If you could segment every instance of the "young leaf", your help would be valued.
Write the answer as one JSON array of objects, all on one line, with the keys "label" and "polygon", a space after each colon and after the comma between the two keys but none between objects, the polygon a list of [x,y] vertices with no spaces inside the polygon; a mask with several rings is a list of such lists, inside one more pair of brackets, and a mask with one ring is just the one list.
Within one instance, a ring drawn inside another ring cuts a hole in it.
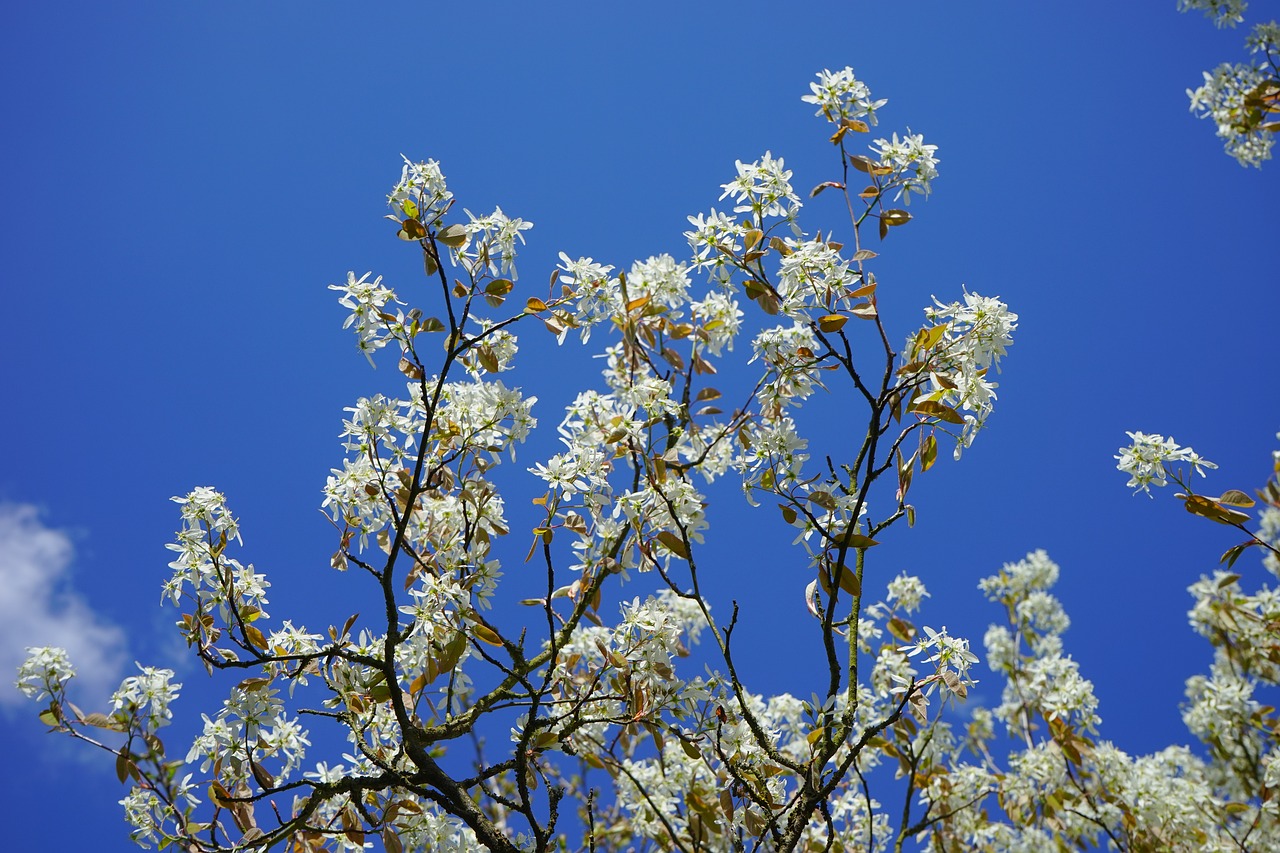
[{"label": "young leaf", "polygon": [[468,238],[467,232],[463,226],[459,224],[454,224],[446,227],[437,233],[436,237],[438,241],[443,243],[451,248],[458,248],[464,245]]},{"label": "young leaf", "polygon": [[502,641],[498,634],[487,626],[480,623],[471,623],[471,632],[475,638],[489,645],[498,647],[502,647]]},{"label": "young leaf", "polygon": [[925,438],[922,444],[921,453],[921,472],[927,471],[932,467],[936,460],[937,454],[937,440],[934,434],[930,433]]},{"label": "young leaf", "polygon": [[828,314],[819,318],[818,323],[820,330],[825,333],[835,332],[841,329],[846,323],[848,318],[842,315],[836,314]]},{"label": "young leaf", "polygon": [[1232,489],[1225,492],[1217,498],[1213,500],[1217,503],[1230,506],[1249,508],[1255,506],[1255,501],[1241,491]]},{"label": "young leaf", "polygon": [[953,409],[937,401],[919,400],[910,407],[909,412],[926,417],[933,417],[952,424],[961,425],[965,423],[964,418]]},{"label": "young leaf", "polygon": [[683,540],[678,536],[670,531],[663,531],[657,533],[657,538],[669,551],[687,561],[689,557],[689,552]]}]

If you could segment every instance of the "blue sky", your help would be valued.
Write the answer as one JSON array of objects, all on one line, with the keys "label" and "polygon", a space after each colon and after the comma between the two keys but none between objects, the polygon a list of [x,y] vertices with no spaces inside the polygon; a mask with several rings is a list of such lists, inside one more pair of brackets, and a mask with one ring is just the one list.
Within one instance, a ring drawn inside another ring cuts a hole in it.
[{"label": "blue sky", "polygon": [[[905,336],[933,294],[949,302],[967,288],[1003,298],[1022,318],[988,429],[958,464],[948,459],[913,485],[917,528],[894,530],[867,570],[886,582],[903,569],[921,575],[933,592],[923,620],[979,641],[999,612],[976,592],[977,579],[1042,547],[1064,568],[1059,592],[1075,622],[1065,641],[1100,695],[1103,734],[1134,753],[1188,740],[1177,713],[1184,678],[1207,667],[1210,651],[1186,627],[1187,588],[1238,537],[1184,513],[1170,494],[1133,498],[1111,459],[1130,429],[1170,434],[1220,465],[1205,490],[1261,486],[1280,425],[1275,363],[1276,294],[1273,265],[1280,164],[1246,170],[1224,155],[1210,125],[1189,115],[1185,93],[1208,67],[1241,58],[1244,30],[1222,31],[1166,2],[1040,4],[846,3],[754,3],[25,4],[12,6],[0,36],[0,110],[8,127],[0,170],[0,256],[9,284],[0,355],[8,463],[0,471],[0,662],[16,665],[23,645],[61,638],[87,649],[85,706],[99,704],[134,660],[179,668],[186,686],[169,739],[179,753],[223,690],[186,662],[158,598],[178,513],[168,498],[202,484],[222,488],[243,525],[247,555],[272,579],[275,617],[301,612],[313,627],[346,618],[354,578],[327,570],[335,539],[317,509],[325,476],[338,463],[341,408],[395,383],[389,368],[374,373],[356,352],[328,284],[371,268],[399,287],[415,282],[415,262],[380,218],[402,154],[439,160],[461,205],[532,220],[520,280],[541,288],[561,251],[624,267],[655,253],[685,254],[685,217],[713,207],[737,160],[784,156],[800,191],[838,175],[825,124],[800,99],[818,69],[851,66],[887,104],[878,131],[917,131],[938,148],[941,177],[877,259],[883,309]],[[130,850],[111,763],[43,735],[33,707],[0,685],[7,844],[26,850],[53,830],[64,845]],[[776,512],[751,513],[730,490],[712,496],[710,551],[725,579],[721,595],[741,600],[757,690],[810,693],[802,650],[804,566]],[[589,354],[529,330],[526,390],[542,398],[536,414],[552,428],[574,382],[594,381]],[[839,226],[836,203],[824,197],[805,207],[808,228]],[[532,444],[518,468],[555,449],[548,436]],[[1276,15],[1276,3],[1256,2],[1250,20]]]}]

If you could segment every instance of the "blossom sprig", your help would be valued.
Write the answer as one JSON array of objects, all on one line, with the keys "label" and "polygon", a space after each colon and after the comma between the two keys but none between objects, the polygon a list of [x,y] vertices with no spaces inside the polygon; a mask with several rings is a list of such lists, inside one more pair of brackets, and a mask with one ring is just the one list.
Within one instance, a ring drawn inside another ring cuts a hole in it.
[{"label": "blossom sprig", "polygon": [[790,183],[792,172],[786,169],[783,158],[773,158],[771,152],[767,151],[760,159],[750,163],[736,162],[737,175],[735,179],[722,185],[723,192],[719,199],[731,198],[735,203],[734,212],[750,214],[758,225],[768,218],[780,218],[793,224],[801,206],[800,202]]},{"label": "blossom sprig", "polygon": [[864,82],[857,79],[852,68],[847,66],[842,70],[835,72],[825,69],[817,74],[818,82],[809,84],[813,94],[803,96],[801,101],[819,106],[815,115],[824,115],[830,122],[839,124],[843,121],[866,118],[866,123],[875,126],[878,122],[875,111],[887,104],[887,99],[873,99],[870,90]]},{"label": "blossom sprig", "polygon": [[[1198,88],[1185,90],[1190,101],[1189,108],[1197,117],[1211,120],[1215,123],[1217,136],[1223,140],[1225,151],[1243,166],[1261,167],[1262,163],[1270,158],[1275,135],[1261,125],[1262,112],[1253,102],[1258,92],[1273,82],[1273,75],[1260,66],[1237,63],[1222,63],[1212,71],[1203,71],[1203,82]],[[1270,103],[1274,103],[1276,87],[1270,89]]]},{"label": "blossom sprig", "polygon": [[711,280],[728,286],[736,267],[733,259],[741,252],[748,227],[726,213],[719,212],[713,207],[708,214],[686,217],[694,229],[684,233],[692,251],[694,268],[707,270]]},{"label": "blossom sprig", "polygon": [[[1222,63],[1212,71],[1203,72],[1202,85],[1186,91],[1190,101],[1190,111],[1200,118],[1213,120],[1226,152],[1244,166],[1259,167],[1270,158],[1276,132],[1280,127],[1280,26],[1274,20],[1255,25],[1245,43],[1251,57],[1249,63]],[[1220,28],[1242,22],[1247,5],[1243,0],[1179,0],[1179,12],[1200,9]]]},{"label": "blossom sprig", "polygon": [[1206,469],[1213,469],[1217,466],[1196,453],[1192,448],[1179,445],[1173,439],[1157,434],[1148,434],[1140,432],[1127,432],[1132,444],[1121,448],[1115,458],[1118,462],[1116,468],[1131,476],[1127,486],[1138,492],[1145,492],[1151,497],[1151,486],[1162,487],[1167,485],[1170,478],[1182,484],[1184,476],[1180,469],[1173,467],[1185,464],[1193,471],[1203,477]]},{"label": "blossom sprig", "polygon": [[[216,642],[227,630],[236,645],[245,650],[265,648],[265,638],[253,622],[268,615],[266,608],[269,601],[266,591],[270,586],[264,575],[226,554],[231,541],[240,541],[239,524],[227,506],[225,496],[211,487],[198,487],[185,496],[175,496],[171,500],[181,504],[184,526],[176,535],[176,541],[165,548],[177,552],[177,558],[168,565],[173,572],[163,585],[162,600],[177,605],[185,598],[194,604],[193,612],[184,614],[181,622],[189,644],[197,647],[208,664],[214,659],[236,660],[237,652],[228,648],[216,649]],[[219,615],[222,628],[213,623],[213,612]]]},{"label": "blossom sprig", "polygon": [[493,213],[479,217],[464,209],[470,221],[463,225],[468,239],[463,245],[452,251],[472,275],[486,274],[490,276],[508,275],[513,283],[518,279],[515,263],[516,253],[516,241],[525,244],[523,232],[533,228],[533,223],[519,218],[510,218],[498,206]]},{"label": "blossom sprig", "polygon": [[914,402],[912,410],[923,416],[936,416],[964,426],[955,450],[956,459],[969,446],[992,412],[998,384],[988,379],[990,368],[1000,372],[1000,360],[1006,354],[1018,325],[1018,315],[1008,310],[1008,306],[997,298],[983,296],[965,291],[963,302],[942,303],[935,298],[934,306],[925,309],[926,318],[935,325],[921,330],[907,341],[903,356],[905,363],[900,371],[907,374],[907,381],[916,381],[911,377],[927,377],[928,387]]},{"label": "blossom sprig", "polygon": [[1243,21],[1243,14],[1247,9],[1247,0],[1178,0],[1177,11],[1182,12],[1198,10],[1214,20],[1215,25],[1220,28],[1232,27]]},{"label": "blossom sprig", "polygon": [[114,713],[142,721],[145,730],[152,731],[169,723],[172,717],[171,703],[178,697],[181,684],[173,682],[174,670],[137,665],[142,675],[127,677],[113,695],[111,699]]},{"label": "blossom sprig", "polygon": [[15,686],[28,698],[39,700],[50,697],[56,701],[65,695],[66,686],[69,681],[76,676],[76,671],[65,648],[45,646],[43,647],[30,647],[26,649],[27,656],[19,670]]},{"label": "blossom sprig", "polygon": [[354,273],[349,271],[345,285],[330,285],[328,289],[338,291],[342,294],[338,302],[351,312],[344,323],[343,328],[354,328],[358,347],[372,366],[374,366],[374,354],[392,340],[404,340],[405,317],[401,311],[391,316],[385,309],[388,304],[401,304],[393,290],[383,285],[381,275],[369,282],[372,272],[367,272],[357,279]]},{"label": "blossom sprig", "polygon": [[871,150],[878,160],[881,167],[889,170],[890,180],[897,185],[896,199],[901,198],[904,204],[909,204],[912,192],[926,197],[930,194],[932,181],[938,177],[937,165],[939,161],[935,155],[938,145],[925,144],[921,134],[913,134],[908,131],[900,140],[896,131],[892,136],[892,140],[877,138]]},{"label": "blossom sprig", "polygon": [[403,163],[401,178],[387,196],[388,205],[405,217],[419,220],[429,227],[435,224],[448,208],[453,199],[453,193],[448,190],[446,180],[437,161],[429,160],[414,163],[402,155]]}]

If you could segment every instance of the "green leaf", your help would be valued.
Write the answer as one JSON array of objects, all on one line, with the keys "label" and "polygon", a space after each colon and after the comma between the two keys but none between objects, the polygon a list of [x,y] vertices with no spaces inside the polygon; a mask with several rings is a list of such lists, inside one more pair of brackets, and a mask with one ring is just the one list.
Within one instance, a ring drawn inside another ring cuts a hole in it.
[{"label": "green leaf", "polygon": [[901,209],[890,209],[881,214],[881,222],[889,226],[894,227],[903,225],[910,221],[912,217],[908,211]]}]

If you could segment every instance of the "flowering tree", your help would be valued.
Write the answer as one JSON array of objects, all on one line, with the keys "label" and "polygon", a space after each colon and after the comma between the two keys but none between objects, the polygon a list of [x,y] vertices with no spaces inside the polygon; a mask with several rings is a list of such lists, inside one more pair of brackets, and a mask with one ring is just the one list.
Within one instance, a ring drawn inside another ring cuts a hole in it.
[{"label": "flowering tree", "polygon": [[[1274,21],[1256,24],[1245,42],[1251,57],[1250,63],[1222,63],[1211,72],[1203,72],[1204,83],[1194,90],[1188,89],[1191,111],[1201,118],[1211,118],[1217,126],[1217,136],[1224,140],[1224,149],[1242,165],[1259,166],[1270,157],[1275,133],[1280,130],[1280,121],[1275,120],[1275,114],[1280,111],[1280,26]],[[1179,0],[1178,11],[1201,10],[1220,27],[1233,27],[1242,22],[1248,4],[1243,0]]]},{"label": "flowering tree", "polygon": [[[937,150],[911,132],[856,146],[884,106],[850,70],[821,73],[805,98],[834,128],[835,174],[812,189],[844,196],[848,226],[809,231],[783,160],[767,153],[721,186],[729,209],[689,217],[689,258],[653,257],[625,271],[564,253],[548,287],[517,294],[516,252],[531,224],[502,213],[459,216],[439,163],[406,161],[388,200],[396,235],[421,253],[430,299],[417,307],[370,272],[333,286],[365,358],[396,363],[407,382],[403,398],[359,398],[341,432],[346,457],[327,482],[323,502],[337,533],[332,566],[377,591],[375,618],[346,617],[318,632],[269,616],[266,578],[240,559],[240,526],[220,492],[201,487],[178,499],[183,518],[164,595],[192,652],[229,687],[189,749],[170,754],[160,737],[180,688],[170,670],[144,667],[114,694],[109,712],[85,712],[66,699],[73,666],[60,649],[32,649],[18,679],[51,728],[114,753],[135,840],[193,851],[248,849],[356,850],[381,842],[386,850],[739,850],[1030,849],[1110,843],[1126,849],[1280,844],[1271,794],[1276,773],[1273,712],[1253,703],[1249,690],[1276,677],[1275,595],[1245,595],[1229,574],[1196,585],[1198,626],[1219,652],[1212,675],[1198,682],[1187,721],[1209,746],[1206,759],[1179,748],[1135,760],[1097,737],[1096,699],[1062,645],[1068,620],[1050,591],[1059,569],[1038,552],[981,583],[1009,620],[986,635],[988,662],[1006,686],[999,708],[953,713],[974,682],[976,657],[965,640],[915,622],[927,592],[919,579],[876,572],[876,536],[916,514],[907,497],[915,475],[932,469],[944,447],[958,459],[993,411],[997,372],[1018,320],[999,300],[970,293],[926,306],[922,325],[881,315],[872,242],[911,222],[910,196],[930,194]],[[738,479],[750,504],[774,504],[804,552],[809,575],[794,591],[815,622],[813,651],[825,665],[809,700],[753,692],[735,661],[739,611],[703,572],[708,526],[700,483]],[[603,388],[580,392],[558,425],[565,450],[522,471],[503,464],[535,426],[532,398],[498,378],[517,358],[516,330],[531,327],[565,340],[607,337]],[[861,406],[864,429],[837,446],[814,448],[801,430],[800,406],[821,390]],[[1163,439],[1139,434],[1120,462],[1140,487],[1187,480],[1173,466],[1210,464]],[[503,566],[539,575],[542,594],[522,601],[524,618],[503,605]],[[1183,498],[1201,515],[1243,528],[1243,494]],[[540,483],[534,518],[515,518],[502,496],[516,477]],[[1231,556],[1280,538],[1280,488],[1270,483],[1263,529]],[[750,381],[737,391],[715,377],[746,333]],[[482,744],[497,734],[506,745],[493,756]]]}]

